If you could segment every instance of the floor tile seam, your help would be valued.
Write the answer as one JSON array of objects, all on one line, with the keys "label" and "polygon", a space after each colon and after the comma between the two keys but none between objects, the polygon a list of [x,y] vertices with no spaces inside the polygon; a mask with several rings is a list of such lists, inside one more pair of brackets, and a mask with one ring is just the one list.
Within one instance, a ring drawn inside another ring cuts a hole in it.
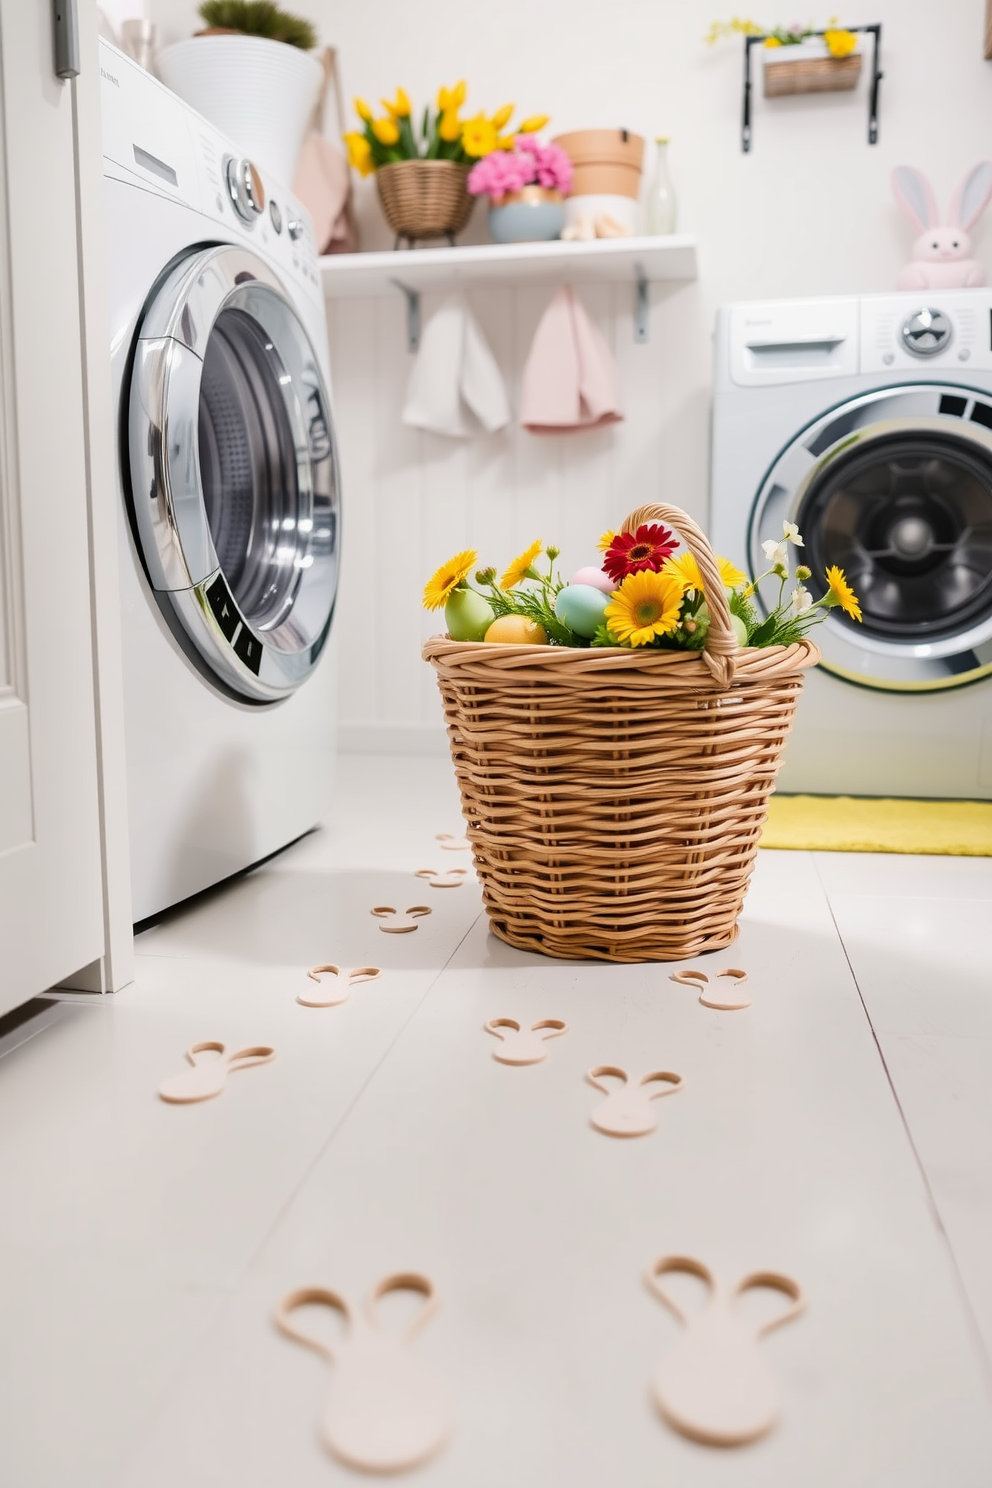
[{"label": "floor tile seam", "polygon": [[[143,1442],[147,1440],[179,1386],[187,1364],[223,1305],[230,1305],[263,1249],[290,1209],[296,1197],[312,1175],[333,1139],[358,1102],[442,975],[474,928],[484,911],[480,906],[480,911],[454,946],[442,965],[436,972],[420,998],[334,1124],[291,1191],[285,1198],[241,1268],[240,1274],[222,1287],[204,1327],[169,1377],[158,1398],[149,1409],[121,1465],[122,1473],[126,1473],[129,1462]],[[117,1483],[124,1483],[124,1476],[118,1476]]]},{"label": "floor tile seam", "polygon": [[914,1138],[879,1036],[872,1022],[869,1010],[839,925],[830,904],[831,917],[839,940],[886,1079],[911,1151],[918,1170],[934,1223],[943,1243],[982,1371],[987,1393],[992,1397],[992,1363],[953,1248],[917,1145]]}]

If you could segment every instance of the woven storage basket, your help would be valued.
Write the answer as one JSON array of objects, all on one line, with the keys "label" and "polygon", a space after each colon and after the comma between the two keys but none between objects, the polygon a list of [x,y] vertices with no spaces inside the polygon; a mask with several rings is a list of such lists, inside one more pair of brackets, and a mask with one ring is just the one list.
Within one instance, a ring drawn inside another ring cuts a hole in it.
[{"label": "woven storage basket", "polygon": [[397,235],[413,240],[457,234],[467,225],[475,200],[467,191],[468,165],[449,161],[407,160],[380,167],[376,172],[376,183],[381,204],[388,223]]},{"label": "woven storage basket", "polygon": [[856,87],[861,72],[862,58],[858,52],[842,57],[826,57],[764,61],[764,96],[769,97],[802,94],[823,91],[844,91]]},{"label": "woven storage basket", "polygon": [[683,959],[733,942],[771,791],[803,682],[803,670],[820,659],[813,643],[739,650],[712,553],[703,534],[679,508],[661,505],[642,507],[627,517],[623,531],[662,521],[679,533],[699,563],[712,617],[706,648],[703,652],[457,643],[440,636],[425,643],[423,655],[436,668],[468,833],[494,934],[515,946],[557,957],[628,962]]}]

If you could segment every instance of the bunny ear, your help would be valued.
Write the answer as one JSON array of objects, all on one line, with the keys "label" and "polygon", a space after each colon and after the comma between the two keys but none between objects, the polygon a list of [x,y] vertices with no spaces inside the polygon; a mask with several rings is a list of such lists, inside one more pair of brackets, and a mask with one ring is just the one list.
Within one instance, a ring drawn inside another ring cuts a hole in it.
[{"label": "bunny ear", "polygon": [[954,193],[949,212],[949,221],[951,225],[957,226],[966,231],[970,229],[992,197],[992,162],[982,161],[971,170]]},{"label": "bunny ear", "polygon": [[935,198],[931,187],[926,177],[913,167],[899,166],[893,170],[891,179],[893,191],[897,201],[904,213],[921,234],[936,226],[939,221]]}]

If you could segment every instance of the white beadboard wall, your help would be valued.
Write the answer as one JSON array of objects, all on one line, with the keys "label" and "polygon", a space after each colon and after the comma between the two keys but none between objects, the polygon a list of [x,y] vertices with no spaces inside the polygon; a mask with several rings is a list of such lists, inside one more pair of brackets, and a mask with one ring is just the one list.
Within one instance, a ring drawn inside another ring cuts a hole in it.
[{"label": "white beadboard wall", "polygon": [[[597,558],[596,539],[607,525],[616,526],[631,507],[672,493],[697,516],[705,509],[707,400],[697,378],[688,378],[680,391],[666,343],[706,341],[703,328],[686,324],[693,302],[679,286],[655,285],[651,341],[645,345],[633,340],[633,286],[582,286],[582,300],[614,351],[624,390],[625,421],[607,428],[561,436],[534,436],[515,423],[498,433],[460,442],[409,428],[399,421],[412,359],[406,349],[406,306],[400,295],[378,300],[336,300],[327,304],[345,495],[344,566],[336,627],[341,660],[341,747],[360,750],[445,748],[434,674],[420,659],[420,641],[444,626],[419,607],[419,595],[430,572],[454,552],[470,546],[499,568],[537,536],[562,548],[561,568],[566,573]],[[511,402],[517,406],[522,372],[537,322],[553,291],[534,288],[472,290],[469,302],[507,380]],[[689,422],[695,426],[699,456],[691,490],[671,469],[672,454]],[[439,297],[424,296],[425,318]]]},{"label": "white beadboard wall", "polygon": [[[889,289],[908,254],[913,234],[894,206],[888,179],[894,165],[908,161],[929,172],[942,206],[967,168],[992,152],[992,64],[982,57],[985,0],[844,0],[826,0],[811,19],[883,23],[880,143],[867,146],[867,67],[856,92],[765,101],[755,76],[753,153],[740,153],[741,42],[702,45],[710,21],[735,9],[714,0],[506,0],[496,10],[482,0],[381,0],[376,6],[343,6],[324,0],[285,0],[317,23],[322,40],[338,46],[345,90],[374,100],[402,83],[419,103],[463,75],[470,81],[470,104],[491,110],[512,97],[524,112],[551,112],[553,133],[579,127],[624,125],[643,134],[671,133],[671,167],[680,199],[680,230],[697,235],[700,279],[691,285],[654,285],[650,341],[634,345],[630,285],[583,287],[580,296],[613,347],[620,370],[627,421],[604,431],[548,439],[513,429],[464,444],[406,430],[399,419],[409,367],[402,296],[329,305],[332,362],[346,501],[344,569],[337,629],[341,660],[341,743],[355,749],[443,748],[432,672],[419,660],[419,641],[435,623],[419,609],[420,590],[431,569],[461,546],[478,547],[481,557],[500,565],[535,536],[562,543],[565,567],[585,562],[600,531],[646,500],[660,496],[706,518],[711,329],[718,304],[746,298],[867,292]],[[472,289],[468,296],[516,398],[530,340],[550,290]],[[114,0],[146,11],[167,43],[196,28],[196,0]],[[365,247],[391,246],[371,181],[363,181],[356,196]],[[992,221],[973,233],[977,256],[992,261]],[[794,19],[777,1],[755,18],[769,25]],[[485,240],[485,213],[478,207],[463,241]]]}]

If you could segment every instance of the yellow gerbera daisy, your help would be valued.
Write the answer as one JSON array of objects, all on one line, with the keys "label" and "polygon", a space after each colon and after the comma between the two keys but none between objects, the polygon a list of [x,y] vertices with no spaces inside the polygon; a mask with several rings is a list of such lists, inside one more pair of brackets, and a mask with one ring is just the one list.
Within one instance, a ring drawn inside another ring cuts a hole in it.
[{"label": "yellow gerbera daisy", "polygon": [[461,139],[462,147],[471,158],[481,158],[493,152],[495,148],[497,135],[492,123],[480,114],[464,124]]},{"label": "yellow gerbera daisy", "polygon": [[438,568],[425,587],[423,598],[423,606],[429,610],[436,610],[443,607],[453,592],[464,580],[477,561],[477,550],[463,550]]},{"label": "yellow gerbera daisy", "polygon": [[[685,590],[692,589],[702,593],[704,586],[696,559],[690,551],[668,558],[663,565],[662,572],[668,572],[677,576],[683,584]],[[746,576],[725,558],[717,557],[716,562],[724,588],[733,589],[745,582]]]},{"label": "yellow gerbera daisy", "polygon": [[675,630],[679,622],[684,592],[681,580],[671,573],[643,570],[627,576],[612,598],[604,613],[609,634],[619,643],[633,647],[647,645],[658,636],[668,634]]},{"label": "yellow gerbera daisy", "polygon": [[607,529],[599,538],[597,544],[598,549],[603,552],[607,551],[613,543],[617,533],[612,529]]},{"label": "yellow gerbera daisy", "polygon": [[399,130],[395,121],[391,117],[373,120],[371,127],[376,139],[384,146],[390,147],[396,144],[399,138]]},{"label": "yellow gerbera daisy", "polygon": [[859,622],[863,620],[858,600],[847,580],[843,570],[836,566],[826,569],[826,580],[829,588],[828,607],[839,607],[849,616]]},{"label": "yellow gerbera daisy", "polygon": [[500,587],[505,590],[513,588],[526,577],[536,577],[535,573],[531,572],[534,561],[541,552],[543,547],[542,540],[536,540],[521,554],[511,562],[500,581]]}]

